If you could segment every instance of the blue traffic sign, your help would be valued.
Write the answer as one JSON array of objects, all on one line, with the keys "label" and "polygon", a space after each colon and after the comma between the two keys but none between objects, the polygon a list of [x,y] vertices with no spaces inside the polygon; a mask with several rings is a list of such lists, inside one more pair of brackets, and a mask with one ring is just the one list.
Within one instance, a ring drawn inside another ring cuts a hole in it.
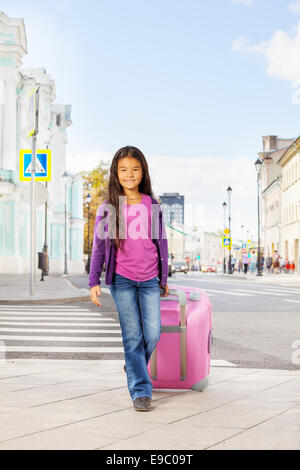
[{"label": "blue traffic sign", "polygon": [[[36,157],[36,165],[35,180],[40,181],[51,181],[51,151],[47,149],[48,150],[38,150]],[[20,181],[28,181],[31,179],[32,169],[32,154],[30,150],[20,150]]]},{"label": "blue traffic sign", "polygon": [[222,243],[223,247],[231,247],[231,238],[229,237],[223,237],[222,239]]}]

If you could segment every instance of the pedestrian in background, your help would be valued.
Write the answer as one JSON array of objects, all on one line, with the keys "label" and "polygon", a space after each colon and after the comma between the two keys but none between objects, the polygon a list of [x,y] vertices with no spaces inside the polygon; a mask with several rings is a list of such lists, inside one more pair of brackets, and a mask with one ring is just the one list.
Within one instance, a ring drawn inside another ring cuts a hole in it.
[{"label": "pedestrian in background", "polygon": [[243,271],[243,264],[242,259],[239,259],[238,264],[238,271],[239,273]]},{"label": "pedestrian in background", "polygon": [[279,265],[280,267],[279,256],[278,251],[276,250],[273,255],[273,264],[274,272],[275,274],[279,274]]},{"label": "pedestrian in background", "polygon": [[248,255],[246,252],[243,256],[242,260],[243,262],[244,270],[244,274],[246,275],[248,271],[249,259]]},{"label": "pedestrian in background", "polygon": [[[106,283],[109,287],[117,309],[122,332],[128,388],[136,411],[151,411],[152,385],[147,368],[148,363],[161,334],[160,296],[164,297],[168,296],[168,246],[161,208],[153,195],[147,161],[139,149],[130,146],[118,150],[114,156],[111,164],[107,198],[98,209],[94,231],[94,236],[89,283],[91,299],[95,305],[102,306],[97,297],[101,295],[100,278],[104,260],[106,260]],[[153,223],[155,222],[156,232],[153,236]],[[154,204],[159,211],[151,210]],[[125,195],[125,201],[119,198]],[[164,292],[160,294],[160,286]]]},{"label": "pedestrian in background", "polygon": [[279,258],[280,268],[279,267],[280,271],[280,275],[283,272],[285,272],[285,262],[284,258],[280,256]]},{"label": "pedestrian in background", "polygon": [[261,270],[263,273],[264,269],[264,265],[265,259],[263,255],[261,257]]},{"label": "pedestrian in background", "polygon": [[294,274],[295,268],[295,263],[293,259],[290,265],[290,273],[293,274]]},{"label": "pedestrian in background", "polygon": [[257,263],[257,257],[255,251],[253,251],[250,259],[250,272],[254,273],[256,269]]},{"label": "pedestrian in background", "polygon": [[232,255],[230,255],[228,261],[227,265],[228,264],[227,268],[228,270],[228,274],[232,274],[233,273],[232,262]]},{"label": "pedestrian in background", "polygon": [[273,260],[269,252],[268,255],[266,259],[266,270],[268,275],[270,275],[271,271],[271,267],[272,267]]}]

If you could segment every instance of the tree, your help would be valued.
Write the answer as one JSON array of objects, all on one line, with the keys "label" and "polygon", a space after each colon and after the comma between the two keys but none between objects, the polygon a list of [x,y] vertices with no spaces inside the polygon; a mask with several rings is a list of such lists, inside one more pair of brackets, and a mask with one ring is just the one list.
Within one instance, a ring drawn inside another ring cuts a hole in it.
[{"label": "tree", "polygon": [[91,197],[90,208],[90,254],[91,252],[96,214],[96,213],[99,206],[105,197],[108,185],[109,175],[109,163],[104,161],[100,161],[100,163],[92,170],[88,172],[80,172],[83,179],[83,190],[84,212],[84,217],[86,221],[84,229],[84,253],[88,254],[88,206],[85,202],[86,197],[89,193]]}]

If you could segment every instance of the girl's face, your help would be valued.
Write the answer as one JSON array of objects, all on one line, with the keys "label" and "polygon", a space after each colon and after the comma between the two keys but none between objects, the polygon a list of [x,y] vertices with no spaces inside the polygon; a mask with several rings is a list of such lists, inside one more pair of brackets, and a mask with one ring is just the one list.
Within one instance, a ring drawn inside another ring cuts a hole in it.
[{"label": "girl's face", "polygon": [[138,159],[131,157],[123,157],[118,162],[118,178],[121,185],[124,189],[133,190],[137,190],[143,176],[142,165]]}]

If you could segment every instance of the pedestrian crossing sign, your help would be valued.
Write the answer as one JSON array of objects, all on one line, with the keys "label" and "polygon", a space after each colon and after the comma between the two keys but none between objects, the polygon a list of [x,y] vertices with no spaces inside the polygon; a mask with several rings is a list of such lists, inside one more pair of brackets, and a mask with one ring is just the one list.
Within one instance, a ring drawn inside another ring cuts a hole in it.
[{"label": "pedestrian crossing sign", "polygon": [[[48,150],[38,150],[36,157],[36,166],[35,181],[51,181],[51,150],[47,149]],[[20,166],[19,164],[20,172],[20,181],[31,181],[32,155],[32,150],[20,150]]]},{"label": "pedestrian crossing sign", "polygon": [[222,246],[224,247],[228,247],[228,248],[232,246],[231,243],[231,238],[229,237],[223,237],[222,240]]}]

